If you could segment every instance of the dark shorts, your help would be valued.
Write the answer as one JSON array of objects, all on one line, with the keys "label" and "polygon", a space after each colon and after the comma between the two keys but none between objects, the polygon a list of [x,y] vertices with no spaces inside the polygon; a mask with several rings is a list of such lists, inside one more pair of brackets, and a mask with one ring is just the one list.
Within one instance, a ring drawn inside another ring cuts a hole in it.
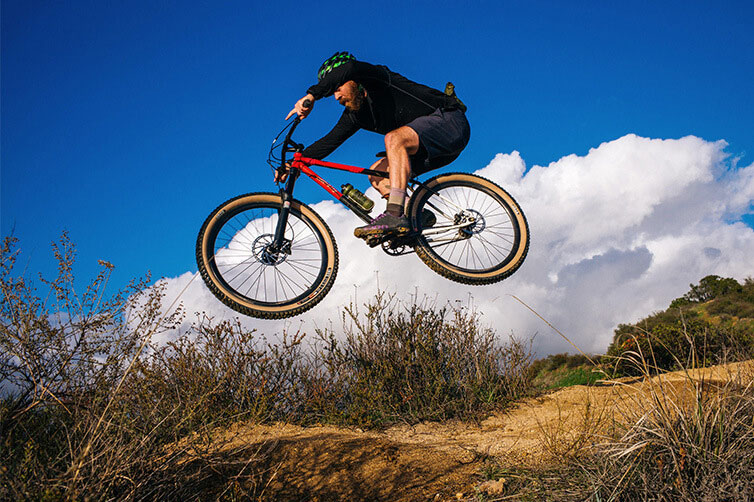
[{"label": "dark shorts", "polygon": [[470,127],[463,110],[448,110],[438,109],[430,115],[419,117],[406,125],[411,128],[419,135],[420,147],[416,154],[411,156],[411,166],[413,176],[447,165],[458,157],[467,144],[470,138]]}]

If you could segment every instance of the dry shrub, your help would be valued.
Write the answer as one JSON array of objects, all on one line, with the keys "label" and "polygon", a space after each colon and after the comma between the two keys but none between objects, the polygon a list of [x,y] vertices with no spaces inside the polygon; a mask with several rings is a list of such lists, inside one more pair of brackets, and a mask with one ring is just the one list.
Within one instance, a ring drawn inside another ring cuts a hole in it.
[{"label": "dry shrub", "polygon": [[556,400],[553,404],[558,410],[557,420],[543,423],[539,421],[537,425],[541,435],[541,445],[545,454],[541,459],[550,461],[567,462],[589,454],[595,443],[600,441],[615,425],[607,407],[593,403],[591,396],[587,395],[582,407],[573,408],[568,411],[563,410],[560,402]]},{"label": "dry shrub", "polygon": [[340,340],[330,329],[317,331],[321,347],[319,359],[338,390],[327,414],[336,421],[371,426],[385,425],[400,420],[414,423],[423,420],[442,420],[454,417],[476,417],[524,395],[530,390],[531,379],[528,370],[531,360],[530,348],[513,338],[506,344],[500,343],[492,329],[481,327],[479,314],[470,309],[446,306],[438,309],[429,301],[403,303],[382,291],[360,311],[357,306],[352,305],[345,309],[343,320],[344,339]]},{"label": "dry shrub", "polygon": [[[1,396],[0,403],[0,458],[0,500],[158,499],[190,499],[198,497],[209,478],[213,494],[230,490],[237,495],[249,496],[238,479],[254,479],[255,474],[235,461],[223,463],[217,455],[202,454],[215,428],[241,415],[261,419],[268,411],[267,403],[279,398],[278,391],[292,381],[287,368],[296,357],[297,339],[260,350],[250,333],[228,323],[214,325],[207,319],[200,320],[184,337],[162,348],[151,344],[156,334],[175,328],[184,317],[180,307],[165,317],[162,307],[164,289],[159,283],[147,288],[147,277],[106,298],[105,289],[113,266],[103,261],[100,274],[78,295],[74,287],[75,249],[65,234],[52,248],[58,263],[58,275],[53,281],[39,279],[47,291],[40,296],[33,282],[13,270],[19,255],[14,237],[4,238],[0,263],[0,355]],[[169,446],[188,436],[180,448]],[[252,451],[246,462],[255,459]],[[217,472],[225,473],[219,482]]]}]

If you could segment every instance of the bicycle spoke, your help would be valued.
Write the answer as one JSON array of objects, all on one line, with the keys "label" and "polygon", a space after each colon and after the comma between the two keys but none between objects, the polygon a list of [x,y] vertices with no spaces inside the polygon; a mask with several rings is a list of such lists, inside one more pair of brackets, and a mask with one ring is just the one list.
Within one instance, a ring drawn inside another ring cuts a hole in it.
[{"label": "bicycle spoke", "polygon": [[281,251],[268,250],[277,227],[278,207],[256,207],[241,212],[228,219],[217,232],[214,254],[218,272],[229,286],[253,300],[265,302],[289,301],[306,291],[318,280],[322,265],[322,243],[309,225],[293,212],[289,213],[287,226],[284,235],[290,242],[289,255]]}]

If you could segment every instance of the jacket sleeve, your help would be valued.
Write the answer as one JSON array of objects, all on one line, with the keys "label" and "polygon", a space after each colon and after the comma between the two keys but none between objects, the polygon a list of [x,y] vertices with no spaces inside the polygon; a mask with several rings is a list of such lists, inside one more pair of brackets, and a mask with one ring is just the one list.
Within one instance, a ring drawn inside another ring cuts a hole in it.
[{"label": "jacket sleeve", "polygon": [[361,83],[366,80],[378,79],[382,78],[384,81],[384,70],[381,71],[378,67],[368,63],[354,60],[355,61],[349,61],[339,66],[326,75],[320,82],[310,87],[307,92],[315,97],[315,99],[319,99],[333,95],[335,91],[339,87],[344,83],[351,80]]},{"label": "jacket sleeve", "polygon": [[321,160],[331,153],[344,142],[360,129],[353,119],[345,111],[339,120],[330,132],[303,150],[301,154],[305,157],[313,158]]}]

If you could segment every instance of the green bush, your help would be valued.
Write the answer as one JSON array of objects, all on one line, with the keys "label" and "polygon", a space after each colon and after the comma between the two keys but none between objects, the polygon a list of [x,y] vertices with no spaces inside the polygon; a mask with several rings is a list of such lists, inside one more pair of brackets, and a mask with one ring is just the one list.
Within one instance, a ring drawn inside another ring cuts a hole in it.
[{"label": "green bush", "polygon": [[690,291],[682,297],[676,299],[670,304],[670,309],[688,305],[694,303],[703,303],[726,295],[739,294],[743,291],[743,287],[735,279],[729,278],[724,278],[714,275],[710,275],[701,279],[699,285],[690,284]]},{"label": "green bush", "polygon": [[536,388],[542,390],[548,390],[577,385],[591,385],[607,376],[600,362],[601,356],[588,356],[584,354],[571,354],[563,353],[551,355],[534,361],[529,368],[532,384]]},{"label": "green bush", "polygon": [[542,372],[547,371],[553,371],[562,368],[575,368],[581,366],[592,364],[589,358],[583,354],[575,354],[561,353],[559,354],[553,354],[541,359],[534,360],[530,367],[531,374],[535,377]]},{"label": "green bush", "polygon": [[691,285],[691,290],[684,296],[673,301],[668,309],[654,314],[634,324],[620,324],[615,331],[613,340],[607,351],[608,359],[612,360],[618,374],[636,375],[639,370],[627,360],[638,354],[647,359],[655,371],[674,370],[683,367],[698,367],[716,364],[723,360],[746,359],[754,355],[754,281],[747,279],[743,286],[733,279],[708,276],[701,280],[699,285]]},{"label": "green bush", "polygon": [[716,297],[714,302],[709,305],[708,312],[713,315],[727,315],[734,318],[743,319],[743,318],[754,319],[754,279],[748,277],[739,290]]}]

